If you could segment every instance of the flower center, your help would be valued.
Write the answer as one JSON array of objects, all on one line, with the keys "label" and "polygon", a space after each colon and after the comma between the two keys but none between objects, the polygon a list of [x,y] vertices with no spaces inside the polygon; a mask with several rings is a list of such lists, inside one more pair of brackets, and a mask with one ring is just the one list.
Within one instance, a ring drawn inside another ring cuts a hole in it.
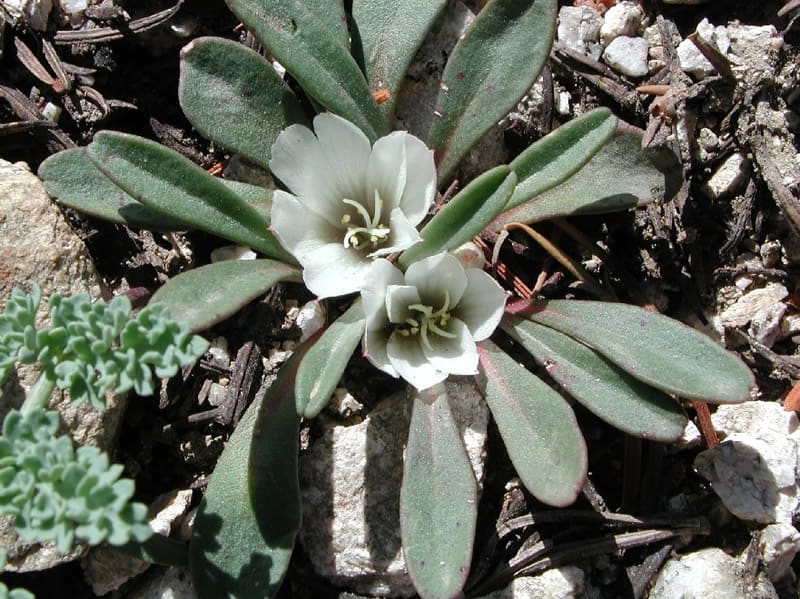
[{"label": "flower center", "polygon": [[381,223],[382,213],[382,200],[377,190],[374,190],[374,212],[371,216],[368,210],[359,202],[346,198],[341,200],[346,204],[353,207],[363,222],[363,227],[352,224],[352,216],[346,213],[341,220],[342,224],[347,226],[347,231],[342,242],[345,248],[361,249],[368,246],[373,250],[386,241],[391,230]]},{"label": "flower center", "polygon": [[448,323],[451,316],[449,310],[450,297],[449,291],[445,290],[445,298],[442,307],[434,312],[433,307],[422,304],[413,304],[408,306],[409,311],[415,312],[413,317],[409,315],[404,324],[399,325],[396,329],[403,336],[419,335],[421,343],[429,350],[433,350],[429,338],[430,333],[447,338],[456,338],[455,334],[443,329]]}]

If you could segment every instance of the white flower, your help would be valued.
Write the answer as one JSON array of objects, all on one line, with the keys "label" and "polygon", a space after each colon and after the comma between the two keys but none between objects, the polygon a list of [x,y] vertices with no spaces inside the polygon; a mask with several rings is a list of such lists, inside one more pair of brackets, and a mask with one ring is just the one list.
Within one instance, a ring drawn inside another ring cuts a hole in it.
[{"label": "white flower", "polygon": [[463,267],[454,255],[443,253],[410,264],[405,275],[386,259],[375,260],[368,273],[368,279],[361,291],[366,322],[366,330],[363,344],[364,354],[376,367],[396,377],[400,376],[419,389],[426,389],[443,380],[450,374],[463,375],[477,374],[478,358],[476,343],[489,337],[498,325],[504,311],[506,294],[493,278],[481,270]]},{"label": "white flower", "polygon": [[355,125],[333,114],[323,113],[314,117],[314,132],[301,125],[292,125],[280,134],[272,148],[271,171],[293,192],[275,191],[271,212],[271,229],[282,244],[304,268],[303,276],[306,286],[319,297],[330,297],[358,291],[374,258],[405,250],[421,239],[416,227],[426,215],[432,203],[436,188],[436,173],[432,153],[421,140],[405,132],[394,132],[380,139],[371,147],[368,139]]}]

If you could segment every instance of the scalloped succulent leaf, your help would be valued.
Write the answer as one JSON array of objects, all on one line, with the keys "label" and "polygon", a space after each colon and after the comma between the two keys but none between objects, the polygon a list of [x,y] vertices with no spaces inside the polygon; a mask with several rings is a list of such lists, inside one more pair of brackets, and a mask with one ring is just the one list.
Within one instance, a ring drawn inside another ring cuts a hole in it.
[{"label": "scalloped succulent leaf", "polygon": [[189,270],[174,277],[157,290],[151,299],[150,304],[159,303],[165,305],[174,319],[187,325],[190,331],[199,332],[227,318],[279,282],[302,282],[301,270],[296,267],[268,259],[255,260],[232,260],[215,263]]},{"label": "scalloped succulent leaf", "polygon": [[531,223],[562,216],[613,212],[644,205],[654,201],[661,201],[672,197],[681,186],[681,173],[679,163],[672,152],[663,148],[641,149],[642,131],[618,121],[617,129],[605,144],[575,173],[562,183],[544,190],[537,195],[503,212],[490,224],[493,230],[498,231],[506,224],[513,222]]},{"label": "scalloped succulent leaf", "polygon": [[519,182],[506,208],[512,208],[563,182],[580,170],[594,155],[604,147],[616,130],[617,120],[608,108],[597,108],[566,123],[531,145],[512,161],[510,165],[517,175]]},{"label": "scalloped succulent leaf", "polygon": [[342,35],[331,11],[322,10],[321,0],[308,4],[301,0],[225,0],[229,7],[253,33],[260,43],[282,64],[308,95],[330,111],[351,121],[363,131],[372,142],[388,131],[379,109],[372,97],[364,75],[347,48],[341,43]]},{"label": "scalloped succulent leaf", "polygon": [[387,122],[391,123],[394,114],[396,102],[407,71],[414,57],[431,28],[447,4],[447,0],[354,0],[352,6],[353,40],[353,53],[362,58],[370,90],[386,90],[390,96],[379,106]]},{"label": "scalloped succulent leaf", "polygon": [[103,131],[97,134],[87,150],[90,160],[108,177],[136,200],[148,207],[190,224],[195,228],[252,248],[268,256],[288,261],[292,260],[272,234],[267,231],[269,223],[262,213],[251,206],[225,185],[183,156],[153,141],[123,133]]},{"label": "scalloped succulent leaf", "polygon": [[587,448],[573,412],[564,398],[489,340],[479,343],[479,353],[482,375],[479,379],[485,397],[512,462],[525,487],[539,500],[549,505],[561,507],[573,504],[584,484],[587,473]]},{"label": "scalloped succulent leaf", "polygon": [[400,256],[399,264],[406,268],[412,263],[441,252],[453,250],[477,235],[501,212],[514,191],[518,179],[509,167],[503,165],[487,171],[475,179],[444,206],[425,226],[420,233],[422,240],[407,250]]},{"label": "scalloped succulent leaf", "polygon": [[418,391],[414,397],[400,493],[400,522],[403,553],[411,578],[418,593],[427,599],[443,599],[459,596],[469,571],[477,519],[477,485],[462,439],[452,415],[444,385],[439,384],[425,391]]},{"label": "scalloped succulent leaf", "polygon": [[261,599],[272,596],[278,590],[289,563],[301,521],[301,507],[298,470],[299,417],[295,409],[294,379],[304,352],[314,342],[314,338],[297,348],[263,396],[252,403],[235,429],[217,463],[196,517],[189,549],[190,569],[199,598],[235,597],[239,599]]},{"label": "scalloped succulent leaf", "polygon": [[688,419],[679,403],[668,395],[632,377],[592,349],[562,333],[529,320],[507,314],[501,323],[503,330],[520,343],[562,388],[584,406],[604,421],[629,434],[656,441],[674,442],[682,433]]},{"label": "scalloped succulent leaf", "polygon": [[581,300],[552,300],[544,302],[519,302],[506,307],[509,313],[555,329],[591,347],[637,379],[661,390],[685,398],[716,403],[736,403],[748,400],[754,380],[751,370],[734,354],[725,350],[709,337],[672,318],[627,304]]},{"label": "scalloped succulent leaf", "polygon": [[235,41],[205,36],[194,40],[182,49],[178,96],[181,107],[189,120],[204,136],[225,148],[239,153],[268,170],[272,146],[280,132],[291,124],[298,123],[310,126],[310,122],[294,94],[265,58]]},{"label": "scalloped succulent leaf", "polygon": [[352,355],[364,334],[365,318],[358,300],[343,314],[324,330],[318,341],[308,350],[299,367],[295,383],[295,391],[296,407],[299,414],[306,418],[314,418],[325,407],[339,382]]},{"label": "scalloped succulent leaf", "polygon": [[449,179],[460,162],[474,144],[512,109],[535,82],[547,58],[554,39],[557,5],[556,0],[490,0],[454,48],[445,67],[434,119],[427,141],[428,146],[435,149],[435,157],[441,181]]}]

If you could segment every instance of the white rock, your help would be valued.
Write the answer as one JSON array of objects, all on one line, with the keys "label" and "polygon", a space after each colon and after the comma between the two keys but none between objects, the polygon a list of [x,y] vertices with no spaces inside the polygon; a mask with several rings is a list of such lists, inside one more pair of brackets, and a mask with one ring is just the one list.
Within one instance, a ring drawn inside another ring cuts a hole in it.
[{"label": "white rock", "polygon": [[777,402],[754,402],[720,406],[712,417],[715,430],[723,434],[726,440],[718,446],[700,453],[693,466],[708,480],[729,511],[740,518],[769,524],[778,522],[791,523],[794,515],[800,511],[800,497],[798,497],[797,474],[800,468],[798,445],[800,441],[800,423],[794,413],[784,411]]},{"label": "white rock", "polygon": [[786,287],[778,283],[770,282],[765,287],[753,290],[743,295],[719,314],[719,323],[724,327],[730,328],[744,326],[754,318],[762,311],[770,309],[775,303],[780,302],[789,295]]},{"label": "white rock", "polygon": [[778,599],[777,592],[763,573],[754,578],[742,564],[740,560],[728,555],[718,548],[708,548],[671,559],[663,566],[646,596],[649,599],[724,599]]},{"label": "white rock", "polygon": [[641,33],[644,17],[643,9],[636,3],[628,1],[623,1],[609,8],[604,17],[603,23],[600,30],[600,35],[601,43],[606,46],[617,37],[624,36],[634,37]]},{"label": "white rock", "polygon": [[566,47],[578,53],[586,55],[598,60],[602,50],[600,42],[600,30],[603,23],[603,18],[598,11],[593,8],[586,6],[575,7],[571,6],[564,6],[559,11],[557,34],[558,41]]},{"label": "white rock", "polygon": [[[303,522],[300,534],[300,541],[315,571],[335,584],[354,589],[358,592],[383,596],[411,596],[415,593],[403,560],[399,534],[399,492],[402,474],[403,453],[409,424],[411,401],[404,390],[386,398],[364,421],[353,426],[333,426],[313,442],[300,459],[300,477],[303,502]],[[478,482],[483,476],[488,408],[470,378],[447,382],[451,408],[464,440]]]},{"label": "white rock", "polygon": [[746,179],[750,170],[750,164],[746,156],[743,152],[735,152],[722,161],[708,180],[703,187],[703,191],[712,199],[718,199],[729,196],[735,193]]},{"label": "white rock", "polygon": [[765,79],[769,80],[776,74],[781,58],[781,51],[783,47],[783,38],[773,25],[759,26],[742,25],[737,23],[732,23],[726,28],[730,41],[729,57],[732,63],[732,68],[737,77],[751,86],[756,86]]},{"label": "white rock", "polygon": [[68,15],[78,15],[84,12],[88,7],[88,0],[58,0],[61,10]]},{"label": "white rock", "polygon": [[762,530],[759,537],[759,548],[761,560],[765,567],[766,573],[770,580],[777,581],[786,574],[795,556],[800,550],[800,533],[795,527],[788,524],[771,524]]},{"label": "white rock", "polygon": [[626,76],[635,77],[642,77],[648,74],[648,69],[647,61],[648,51],[647,42],[644,38],[621,36],[616,38],[608,45],[603,53],[603,59],[610,67]]},{"label": "white rock", "polygon": [[557,94],[555,109],[557,113],[563,116],[566,116],[570,114],[570,109],[571,95],[566,91],[562,91]]},{"label": "white rock", "polygon": [[781,322],[783,317],[787,310],[787,305],[782,302],[777,302],[771,306],[755,314],[748,329],[748,334],[754,338],[760,343],[770,349],[781,334]]},{"label": "white rock", "polygon": [[213,263],[230,260],[255,260],[257,256],[255,252],[246,246],[234,245],[229,245],[216,248],[210,252],[211,263]]},{"label": "white rock", "polygon": [[295,324],[301,331],[300,342],[304,341],[310,337],[324,326],[326,322],[326,311],[321,301],[313,300],[306,303],[299,309],[295,319]]},{"label": "white rock", "polygon": [[577,597],[585,597],[585,573],[579,568],[572,565],[548,570],[538,575],[515,578],[507,588],[486,595],[483,599],[525,599],[536,598],[559,599],[573,599]]},{"label": "white rock", "polygon": [[13,19],[22,19],[28,23],[33,29],[40,31],[46,31],[48,19],[52,8],[52,0],[4,0],[3,5]]},{"label": "white rock", "polygon": [[714,67],[702,54],[695,44],[691,40],[685,39],[677,46],[677,54],[680,67],[683,71],[692,75],[698,79],[702,79],[715,71]]}]

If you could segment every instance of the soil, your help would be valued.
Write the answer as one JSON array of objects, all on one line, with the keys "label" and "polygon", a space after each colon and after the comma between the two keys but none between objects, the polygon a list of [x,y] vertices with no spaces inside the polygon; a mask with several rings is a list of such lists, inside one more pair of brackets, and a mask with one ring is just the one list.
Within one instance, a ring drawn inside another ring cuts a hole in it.
[{"label": "soil", "polygon": [[[45,65],[43,43],[71,26],[57,24],[44,34],[22,24],[6,28],[0,70],[0,159],[27,162],[34,171],[48,155],[72,145],[86,145],[98,129],[116,129],[155,139],[211,170],[230,157],[198,134],[183,115],[177,102],[178,52],[193,37],[212,35],[253,43],[221,0],[185,3],[168,24],[110,42],[56,44],[59,59],[94,72],[72,91],[60,94],[59,84],[44,84],[24,66],[18,44],[23,43]],[[777,241],[784,257],[749,273],[760,280],[781,283],[790,291],[790,311],[800,308],[800,271],[786,249],[798,245],[797,232],[776,196],[770,170],[755,170],[732,199],[711,199],[701,191],[713,169],[690,159],[684,162],[684,184],[680,193],[668,203],[624,213],[570,219],[571,224],[613,256],[614,268],[602,271],[603,283],[622,301],[654,306],[664,313],[704,326],[719,306],[724,288],[749,267],[747,260]],[[287,310],[312,298],[301,285],[279,285],[264,298],[207,333],[208,339],[224,338],[231,361],[203,361],[182,379],[170,381],[157,396],[131,401],[115,457],[136,481],[139,500],[148,502],[169,489],[192,488],[197,503],[218,455],[246,405],[271,379],[272,372],[260,368],[260,356],[282,351],[298,338],[298,331],[286,318]],[[572,509],[592,509],[604,503],[611,511],[643,515],[664,511],[666,498],[681,494],[697,498],[694,512],[708,515],[716,499],[690,465],[696,452],[673,453],[655,443],[633,442],[579,407],[575,407],[589,448],[591,487]],[[172,241],[192,250],[191,258],[174,257],[170,240],[67,212],[68,220],[85,242],[112,292],[137,291],[143,298],[179,271],[209,262],[209,252],[224,242],[194,231]],[[537,502],[519,486],[509,485],[515,474],[496,430],[492,428],[473,571],[497,564],[533,539],[528,529],[498,548],[492,541],[497,524],[527,514],[552,513],[555,523],[536,530],[539,537],[578,542],[598,537],[598,526],[578,525]],[[798,10],[779,18],[780,1],[740,1],[681,5],[641,1],[651,23],[660,17],[675,23],[683,38],[705,17],[715,24],[774,25],[781,32]],[[662,542],[623,552],[608,551],[583,562],[592,584],[605,597],[635,597],[673,547]],[[629,123],[647,130],[659,116],[651,114],[651,98],[641,95],[630,101],[633,84],[623,80],[623,95],[590,82],[571,61],[556,53],[548,68],[553,88],[565,89],[580,107],[607,106]],[[766,349],[743,329],[727,341],[754,371],[761,399],[779,400],[800,376],[797,336],[788,336]],[[695,112],[720,123],[714,133],[746,151],[757,142],[736,128],[744,103],[735,101],[722,80],[695,89],[687,100]],[[570,286],[572,279],[520,236],[516,251],[502,257],[530,287],[542,271],[546,273],[541,293],[548,297],[582,296]],[[36,574],[7,576],[8,583],[27,587],[41,596],[93,597],[77,562]],[[299,550],[280,596],[285,597],[349,597],[315,576]],[[375,374],[358,355],[353,357],[346,384],[368,412],[387,388],[398,384],[392,379]],[[696,547],[715,546],[738,553],[751,541],[748,528],[736,521],[694,540]],[[507,146],[518,151],[560,124],[551,110],[537,121],[505,131]],[[196,402],[219,377],[250,382],[237,392],[237,401],[213,410]],[[30,112],[49,102],[64,110],[56,127],[34,125],[21,131],[6,124],[31,120]],[[790,84],[740,90],[738,98],[771,97],[774,107],[798,110],[779,96]],[[169,0],[119,2],[134,20],[172,7]],[[796,77],[798,26],[784,31],[783,68]],[[591,261],[588,250],[562,236],[559,243],[566,252]],[[559,239],[557,227],[544,225],[539,232]],[[305,424],[304,438],[315,437],[317,424]],[[779,589],[782,597],[797,596],[792,589]]]}]

